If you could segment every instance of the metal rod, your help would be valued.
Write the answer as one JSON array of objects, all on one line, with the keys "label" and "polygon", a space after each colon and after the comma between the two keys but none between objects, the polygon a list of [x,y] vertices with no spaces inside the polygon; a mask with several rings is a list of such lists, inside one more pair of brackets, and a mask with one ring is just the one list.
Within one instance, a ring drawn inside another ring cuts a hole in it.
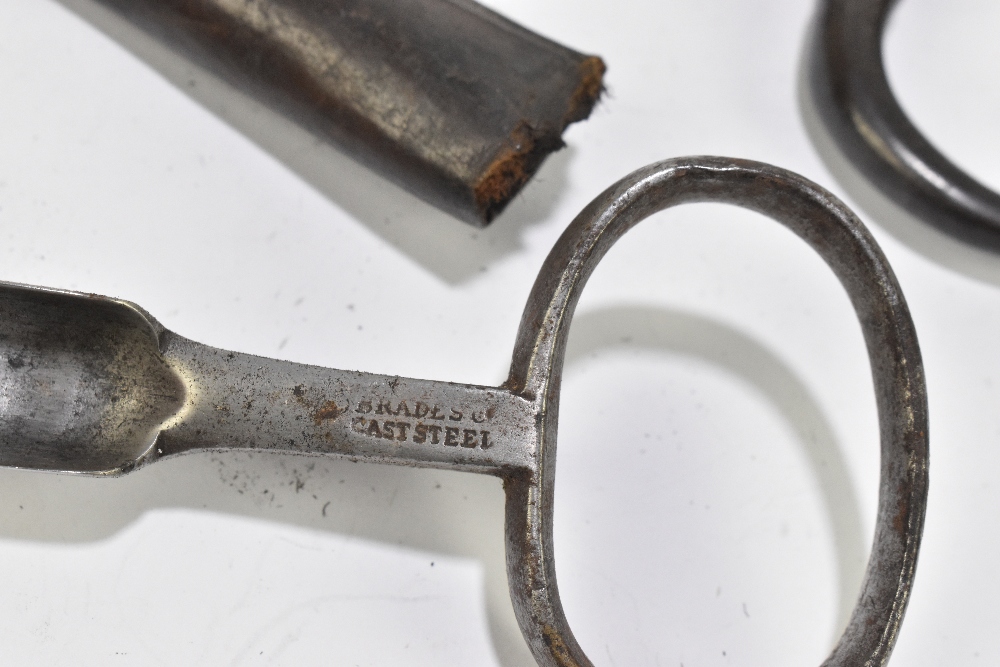
[{"label": "metal rod", "polygon": [[165,425],[149,455],[157,458],[196,449],[262,449],[301,454],[336,454],[358,460],[499,474],[517,468],[531,468],[537,435],[530,426],[536,422],[537,404],[498,387],[483,387],[317,367],[220,350],[167,333],[163,342],[163,358],[186,384],[186,400],[176,415]]}]

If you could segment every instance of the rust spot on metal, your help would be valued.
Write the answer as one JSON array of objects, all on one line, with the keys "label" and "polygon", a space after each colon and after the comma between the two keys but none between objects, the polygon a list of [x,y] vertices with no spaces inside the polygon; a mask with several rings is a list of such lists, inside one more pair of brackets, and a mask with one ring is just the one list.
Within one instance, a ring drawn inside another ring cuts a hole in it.
[{"label": "rust spot on metal", "polygon": [[503,146],[475,185],[474,194],[477,209],[482,212],[483,217],[489,220],[493,218],[528,180],[548,153],[563,146],[558,135],[551,137],[538,136],[536,132],[527,122],[522,120],[510,134],[507,143]]},{"label": "rust spot on metal", "polygon": [[580,75],[580,83],[570,98],[569,107],[563,119],[565,125],[585,119],[589,116],[604,90],[603,81],[603,76],[606,71],[606,66],[602,59],[596,56],[589,56],[578,64],[578,71]]},{"label": "rust spot on metal", "polygon": [[546,126],[523,119],[518,122],[485,170],[475,183],[473,192],[476,207],[483,219],[488,222],[501,212],[508,203],[534,174],[548,155],[564,146],[561,136],[566,127],[570,124],[587,118],[603,92],[603,75],[607,67],[599,57],[592,56],[583,59],[578,66],[579,81],[569,100],[567,110],[561,120],[561,127]]},{"label": "rust spot on metal", "polygon": [[334,401],[327,401],[321,405],[312,415],[314,423],[318,425],[327,420],[334,420],[347,410],[347,406],[342,407],[338,407]]},{"label": "rust spot on metal", "polygon": [[909,504],[907,497],[905,494],[906,489],[903,487],[897,506],[897,510],[893,519],[893,528],[895,532],[903,534],[908,524]]},{"label": "rust spot on metal", "polygon": [[558,664],[567,667],[577,667],[578,663],[574,661],[566,644],[561,635],[555,628],[548,624],[542,626],[543,639],[551,654],[556,660]]},{"label": "rust spot on metal", "polygon": [[315,425],[319,426],[329,420],[334,420],[347,411],[347,403],[340,407],[334,400],[327,400],[317,405],[316,401],[307,399],[307,390],[304,385],[299,384],[292,388],[292,392],[297,402],[310,411],[310,416]]}]

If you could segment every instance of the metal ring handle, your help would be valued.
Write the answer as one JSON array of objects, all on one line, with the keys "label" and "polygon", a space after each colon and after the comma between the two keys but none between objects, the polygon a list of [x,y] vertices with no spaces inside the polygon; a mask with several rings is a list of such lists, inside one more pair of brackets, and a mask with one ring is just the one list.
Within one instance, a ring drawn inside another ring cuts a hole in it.
[{"label": "metal ring handle", "polygon": [[507,387],[536,402],[540,409],[538,468],[533,471],[512,472],[505,477],[508,573],[516,616],[537,662],[544,667],[591,666],[572,634],[562,610],[556,583],[552,526],[558,402],[566,340],[575,305],[590,274],[613,243],[645,217],[671,206],[691,202],[723,202],[762,212],[787,226],[822,256],[845,287],[861,323],[874,378],[881,437],[881,475],[875,538],[860,596],[845,632],[824,666],[884,665],[892,650],[909,596],[923,527],[927,494],[928,454],[927,413],[923,367],[912,320],[892,270],[871,235],[854,214],[833,195],[796,174],[761,163],[713,157],[691,157],[664,161],[634,172],[601,194],[570,224],[546,260],[533,289],[520,326]]},{"label": "metal ring handle", "polygon": [[1000,252],[1000,195],[975,180],[941,154],[912,124],[896,100],[888,84],[882,56],[882,39],[888,16],[897,0],[825,0],[821,7],[813,38],[810,67],[811,87],[820,115],[840,148],[863,174],[896,203],[944,232],[967,242]]}]

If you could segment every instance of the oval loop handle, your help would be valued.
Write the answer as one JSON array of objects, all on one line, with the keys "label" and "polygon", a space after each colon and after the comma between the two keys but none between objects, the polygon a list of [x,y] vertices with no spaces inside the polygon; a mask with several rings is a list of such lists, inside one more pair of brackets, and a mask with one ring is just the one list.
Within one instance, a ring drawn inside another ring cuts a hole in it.
[{"label": "oval loop handle", "polygon": [[573,220],[548,256],[531,292],[520,326],[507,387],[537,402],[540,416],[537,469],[510,473],[505,477],[508,573],[516,617],[537,662],[544,667],[591,666],[571,632],[562,610],[556,582],[552,526],[559,395],[567,335],[574,310],[587,279],[610,247],[639,221],[665,208],[688,202],[722,202],[760,211],[791,229],[821,255],[845,287],[860,321],[873,373],[881,436],[881,477],[875,538],[860,596],[845,632],[824,666],[881,665],[889,658],[904,614],[912,583],[925,515],[928,478],[927,406],[923,367],[913,323],[896,279],[877,243],[857,217],[836,197],[803,177],[766,164],[718,157],[687,157],[660,162],[634,172],[601,194]]}]

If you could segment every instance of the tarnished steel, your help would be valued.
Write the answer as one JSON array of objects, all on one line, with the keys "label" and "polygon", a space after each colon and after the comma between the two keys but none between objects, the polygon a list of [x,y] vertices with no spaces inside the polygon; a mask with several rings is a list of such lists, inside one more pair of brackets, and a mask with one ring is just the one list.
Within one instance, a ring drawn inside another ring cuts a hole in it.
[{"label": "tarnished steel", "polygon": [[518,333],[508,380],[501,387],[483,387],[321,368],[230,352],[199,344],[168,331],[134,304],[104,297],[10,284],[0,284],[0,465],[99,475],[117,475],[168,456],[199,450],[259,449],[483,473],[502,477],[506,493],[506,534],[508,577],[516,617],[538,664],[548,667],[590,665],[564,618],[556,583],[552,524],[559,395],[566,340],[575,307],[590,273],[617,239],[648,215],[677,204],[702,201],[723,202],[754,209],[788,226],[824,258],[844,286],[859,317],[872,368],[881,432],[881,478],[875,538],[861,594],[844,635],[824,665],[882,665],[888,660],[909,598],[924,521],[928,467],[927,411],[923,369],[915,332],[903,295],[883,254],[861,222],[836,197],[801,177],[765,164],[723,158],[695,157],[669,160],[636,171],[597,197],[569,226],[548,257],[531,292]]},{"label": "tarnished steel", "polygon": [[239,88],[245,90],[421,198],[467,222],[483,227],[501,212],[551,152],[563,146],[561,136],[567,124],[587,118],[601,93],[605,66],[599,57],[580,54],[538,35],[469,0],[97,0]]},{"label": "tarnished steel", "polygon": [[822,0],[812,42],[810,73],[812,90],[820,115],[840,148],[865,176],[895,202],[942,231],[969,243],[1000,252],[1000,195],[978,182],[940,153],[916,128],[899,105],[889,86],[883,62],[882,41],[889,14],[897,0]]}]

